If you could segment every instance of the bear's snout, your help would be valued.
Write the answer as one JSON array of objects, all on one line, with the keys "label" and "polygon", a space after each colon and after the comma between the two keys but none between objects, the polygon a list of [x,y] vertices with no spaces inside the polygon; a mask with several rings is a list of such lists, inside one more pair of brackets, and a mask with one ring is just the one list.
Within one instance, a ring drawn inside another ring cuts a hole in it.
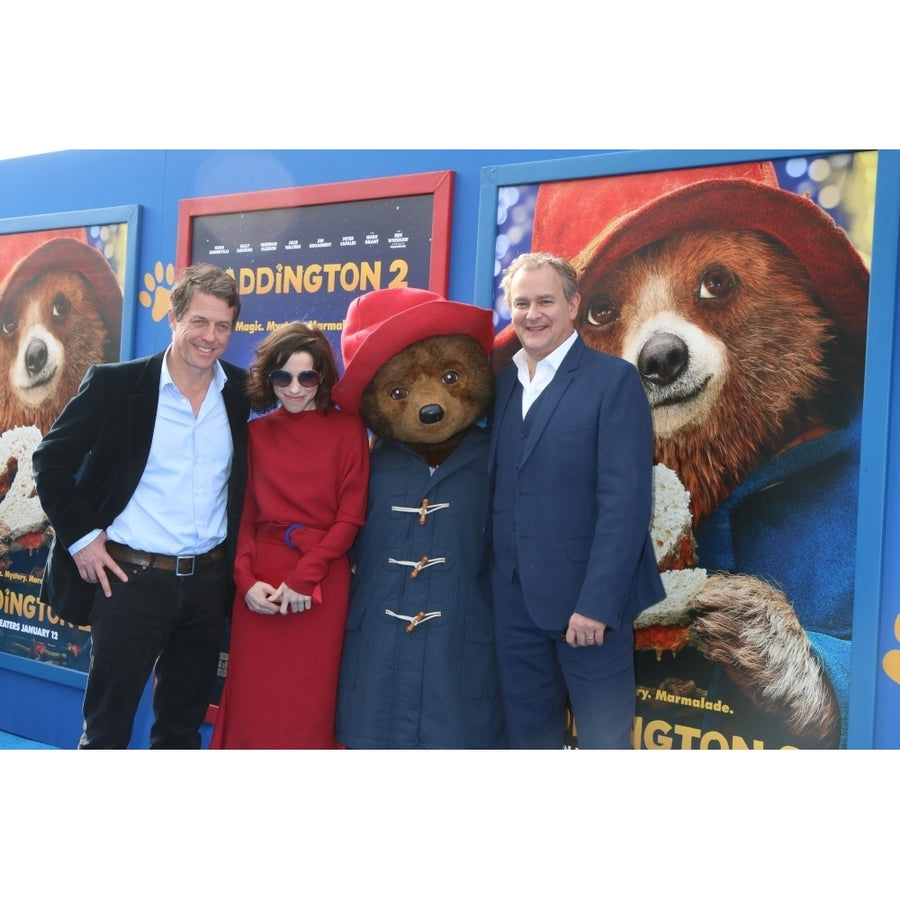
[{"label": "bear's snout", "polygon": [[655,385],[664,386],[671,384],[681,376],[689,362],[689,350],[687,344],[677,335],[665,332],[655,334],[644,344],[638,356],[637,367],[644,380]]},{"label": "bear's snout", "polygon": [[44,369],[47,364],[48,358],[48,349],[45,341],[39,338],[33,338],[26,349],[25,354],[25,366],[30,376],[34,376],[40,373]]},{"label": "bear's snout", "polygon": [[422,423],[426,425],[436,424],[442,420],[444,416],[444,409],[438,404],[429,404],[422,407],[419,412],[419,418]]}]

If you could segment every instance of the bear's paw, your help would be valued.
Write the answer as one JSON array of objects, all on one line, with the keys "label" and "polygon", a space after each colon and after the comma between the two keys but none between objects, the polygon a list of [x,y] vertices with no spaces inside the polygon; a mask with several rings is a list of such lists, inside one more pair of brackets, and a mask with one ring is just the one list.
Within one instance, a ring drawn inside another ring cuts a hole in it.
[{"label": "bear's paw", "polygon": [[832,687],[814,654],[809,639],[784,593],[752,575],[712,574],[693,598],[692,621],[701,653],[724,670],[757,708],[781,720],[790,732],[800,740],[813,742],[821,746],[837,746],[840,734],[840,710]]}]

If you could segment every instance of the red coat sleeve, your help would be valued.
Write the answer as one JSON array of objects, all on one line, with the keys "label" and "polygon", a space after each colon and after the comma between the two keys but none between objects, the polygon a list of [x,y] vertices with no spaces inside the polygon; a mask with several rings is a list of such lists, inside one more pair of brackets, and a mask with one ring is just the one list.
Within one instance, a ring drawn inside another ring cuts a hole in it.
[{"label": "red coat sleeve", "polygon": [[336,437],[335,472],[337,487],[337,505],[334,521],[314,546],[306,548],[295,570],[285,581],[288,587],[302,594],[311,595],[314,587],[324,579],[332,563],[346,554],[352,545],[359,529],[365,520],[369,471],[368,441],[365,428],[360,420],[344,418],[342,430]]}]

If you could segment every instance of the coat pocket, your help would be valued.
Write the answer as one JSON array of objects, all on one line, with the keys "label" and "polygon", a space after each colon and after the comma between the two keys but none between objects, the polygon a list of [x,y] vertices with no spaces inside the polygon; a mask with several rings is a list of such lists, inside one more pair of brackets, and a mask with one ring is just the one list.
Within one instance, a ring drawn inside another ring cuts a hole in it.
[{"label": "coat pocket", "polygon": [[342,651],[339,685],[339,689],[352,689],[356,686],[359,668],[362,642],[363,640],[362,627],[365,611],[364,606],[351,604],[346,622],[344,643]]},{"label": "coat pocket", "polygon": [[463,669],[462,696],[466,699],[493,698],[499,696],[499,678],[497,673],[493,619],[489,616],[468,615],[465,620],[463,656]]}]

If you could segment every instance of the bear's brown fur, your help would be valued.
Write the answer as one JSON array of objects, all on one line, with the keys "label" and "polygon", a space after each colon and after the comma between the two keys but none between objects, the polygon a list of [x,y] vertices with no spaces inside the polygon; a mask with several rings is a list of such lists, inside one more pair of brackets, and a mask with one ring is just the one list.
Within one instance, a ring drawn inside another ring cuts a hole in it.
[{"label": "bear's brown fur", "polygon": [[578,329],[588,346],[634,361],[643,378],[653,414],[656,460],[676,471],[690,493],[695,525],[706,517],[752,471],[811,429],[824,427],[831,413],[829,352],[835,333],[801,264],[776,240],[757,232],[689,232],[641,249],[598,279],[585,272],[582,282]]},{"label": "bear's brown fur", "polygon": [[360,416],[376,438],[391,439],[404,443],[420,455],[433,467],[444,462],[472,428],[489,412],[494,396],[493,375],[484,351],[475,339],[461,334],[429,337],[410,345],[383,364],[362,393]]},{"label": "bear's brown fur", "polygon": [[812,652],[809,640],[784,593],[752,576],[716,573],[710,576],[694,599],[693,626],[704,655],[725,670],[757,708],[783,720],[787,730],[800,740],[825,749],[837,746],[841,732],[840,711],[833,689]]},{"label": "bear's brown fur", "polygon": [[4,295],[0,301],[0,368],[6,383],[0,402],[0,433],[18,426],[34,424],[43,434],[47,432],[66,403],[76,392],[89,366],[104,362],[104,354],[109,335],[98,307],[97,293],[90,281],[78,271],[48,271],[30,280],[10,296]]}]

